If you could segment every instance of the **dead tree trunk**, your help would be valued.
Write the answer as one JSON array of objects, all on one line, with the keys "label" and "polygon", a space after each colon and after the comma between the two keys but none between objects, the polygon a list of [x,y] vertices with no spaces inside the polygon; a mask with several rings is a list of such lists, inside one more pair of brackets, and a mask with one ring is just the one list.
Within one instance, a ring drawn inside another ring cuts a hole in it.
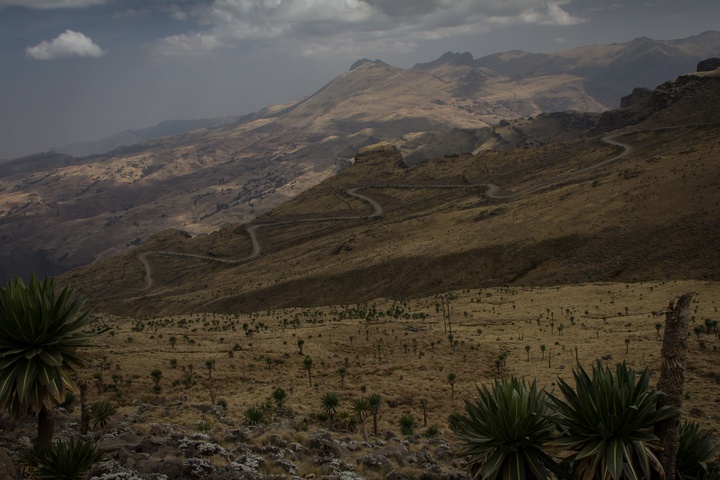
[{"label": "dead tree trunk", "polygon": [[[665,393],[657,401],[657,408],[668,406],[678,409],[681,407],[684,384],[685,365],[688,347],[687,342],[689,326],[690,306],[694,292],[689,292],[673,300],[665,310],[666,317],[664,334],[661,352],[661,369],[657,389]],[[660,461],[664,471],[666,479],[674,479],[676,475],[676,458],[679,446],[679,416],[677,415],[657,423],[654,427],[654,432],[663,447],[660,457]]]}]

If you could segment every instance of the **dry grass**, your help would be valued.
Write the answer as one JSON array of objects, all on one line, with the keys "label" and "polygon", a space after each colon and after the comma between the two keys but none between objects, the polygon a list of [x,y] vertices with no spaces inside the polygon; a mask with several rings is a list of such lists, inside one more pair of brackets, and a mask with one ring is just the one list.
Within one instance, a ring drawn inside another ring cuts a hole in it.
[{"label": "dry grass", "polygon": [[[406,299],[466,288],[483,288],[506,284],[518,286],[551,285],[597,281],[647,281],[659,279],[694,279],[718,281],[720,233],[716,219],[720,196],[718,163],[711,160],[720,150],[717,127],[693,127],[637,133],[626,138],[637,150],[623,159],[527,195],[508,200],[488,200],[480,189],[377,188],[364,190],[386,208],[383,218],[284,224],[259,228],[258,232],[264,254],[251,263],[232,265],[194,258],[151,255],[155,287],[142,292],[143,267],[133,253],[76,270],[63,279],[91,297],[103,311],[141,315],[169,315],[199,311],[232,312],[364,302],[380,297]],[[494,182],[514,177],[510,192],[612,156],[616,149],[590,141],[578,141],[535,149],[440,159],[404,171],[394,167],[394,156],[380,156],[353,167],[259,219],[260,223],[326,215],[366,215],[371,212],[367,204],[344,193],[346,188],[366,184],[448,184]],[[219,258],[242,258],[250,252],[250,243],[245,230],[233,224],[207,236],[191,238],[167,231],[142,247],[139,251],[165,250],[214,255]]]},{"label": "dry grass", "polygon": [[[218,399],[228,402],[227,419],[236,424],[243,422],[243,411],[266,400],[277,385],[289,392],[288,407],[301,416],[295,422],[295,432],[284,432],[287,441],[302,440],[304,428],[322,426],[314,418],[320,411],[320,397],[331,390],[341,396],[341,409],[348,409],[350,400],[366,393],[379,393],[386,401],[379,418],[379,430],[399,432],[397,422],[402,413],[412,413],[422,426],[421,398],[428,400],[428,422],[447,434],[446,415],[462,408],[462,398],[473,398],[475,386],[497,377],[496,358],[507,351],[507,363],[500,368],[500,376],[515,375],[533,378],[552,391],[557,377],[568,378],[576,362],[576,348],[580,363],[586,366],[600,357],[611,356],[609,363],[626,361],[633,369],[649,368],[656,382],[658,373],[660,342],[655,324],[664,319],[654,316],[673,296],[695,290],[691,328],[717,316],[718,284],[699,282],[647,282],[634,284],[601,283],[551,288],[493,288],[455,292],[452,302],[452,347],[433,297],[409,301],[404,305],[382,300],[359,306],[277,310],[245,315],[202,314],[138,320],[114,317],[103,318],[115,334],[105,334],[97,340],[96,364],[110,366],[102,372],[105,383],[112,383],[111,375],[121,375],[123,412],[131,411],[130,401],[137,398],[150,402],[161,396],[169,401],[184,399],[181,409],[156,407],[148,411],[146,421],[177,423],[193,428],[204,419],[219,431],[227,427],[192,405],[210,404],[210,387]],[[709,428],[717,428],[720,418],[717,414],[720,344],[716,333],[690,337],[685,413]],[[374,308],[382,312],[398,307],[405,314],[425,314],[427,318],[395,318],[377,315],[371,319],[338,319],[340,315]],[[150,370],[162,369],[161,393],[153,394]],[[302,362],[306,355],[313,359],[312,388]],[[451,400],[447,374],[456,373],[455,400]],[[341,389],[338,368],[347,364],[347,376]],[[192,366],[192,383],[186,386],[182,382]],[[205,363],[216,360],[211,380]],[[243,332],[243,323],[258,331],[249,336]],[[297,339],[304,339],[303,355],[299,354]],[[170,359],[177,359],[178,368],[170,368]],[[169,338],[176,337],[178,342],[172,349]],[[239,347],[230,359],[228,350]],[[540,345],[547,346],[543,360]],[[530,345],[530,361],[524,346]],[[100,396],[113,398],[109,392]]]}]

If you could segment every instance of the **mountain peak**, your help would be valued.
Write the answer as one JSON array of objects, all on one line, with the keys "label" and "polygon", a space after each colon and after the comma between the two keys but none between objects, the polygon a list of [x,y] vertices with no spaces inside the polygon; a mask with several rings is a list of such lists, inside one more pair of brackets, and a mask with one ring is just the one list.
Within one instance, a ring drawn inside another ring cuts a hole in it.
[{"label": "mountain peak", "polygon": [[477,66],[473,57],[470,52],[457,53],[448,51],[436,60],[428,63],[417,64],[411,68],[418,70],[426,70],[438,67],[442,65],[465,66],[475,67]]},{"label": "mountain peak", "polygon": [[381,65],[386,65],[386,63],[378,59],[377,59],[373,61],[367,58],[362,58],[353,63],[350,68],[349,71],[353,71],[361,66],[368,64]]}]

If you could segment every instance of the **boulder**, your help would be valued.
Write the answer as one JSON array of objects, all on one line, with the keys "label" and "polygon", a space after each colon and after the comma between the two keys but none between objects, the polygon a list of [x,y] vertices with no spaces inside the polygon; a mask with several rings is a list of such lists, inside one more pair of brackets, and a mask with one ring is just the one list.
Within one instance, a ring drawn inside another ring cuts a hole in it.
[{"label": "boulder", "polygon": [[103,452],[114,452],[123,448],[134,451],[138,451],[143,438],[130,432],[128,432],[117,436],[108,438],[103,440],[98,443],[98,448]]}]

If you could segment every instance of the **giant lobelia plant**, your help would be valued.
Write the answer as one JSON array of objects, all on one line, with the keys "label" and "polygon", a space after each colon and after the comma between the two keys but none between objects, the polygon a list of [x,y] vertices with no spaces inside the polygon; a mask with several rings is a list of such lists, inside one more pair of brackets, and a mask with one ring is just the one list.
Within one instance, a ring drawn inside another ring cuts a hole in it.
[{"label": "giant lobelia plant", "polygon": [[465,400],[466,415],[454,414],[451,427],[460,443],[459,455],[465,458],[468,470],[475,479],[510,479],[514,480],[533,479],[549,479],[551,474],[562,477],[564,472],[556,461],[546,450],[546,445],[553,437],[555,427],[550,418],[552,412],[547,404],[544,391],[538,389],[535,382],[529,384],[512,376],[510,379],[496,380],[489,390],[486,386],[478,387],[478,398],[473,402]]},{"label": "giant lobelia plant", "polygon": [[34,275],[26,286],[20,277],[6,283],[5,289],[0,287],[0,409],[6,409],[16,417],[31,414],[38,414],[38,436],[34,446],[40,451],[47,449],[51,444],[54,431],[53,407],[64,400],[66,392],[79,392],[72,377],[75,367],[85,366],[86,360],[77,351],[78,347],[84,346],[97,332],[83,330],[92,322],[84,298],[77,297],[69,286],[56,295],[54,279],[47,278],[41,282]]},{"label": "giant lobelia plant", "polygon": [[564,433],[551,444],[573,452],[565,461],[572,468],[572,478],[586,480],[627,480],[650,479],[653,470],[662,473],[662,468],[657,455],[660,445],[652,429],[657,422],[678,414],[678,410],[668,407],[657,408],[656,403],[661,391],[649,389],[649,374],[647,369],[639,376],[624,363],[616,365],[615,373],[599,361],[592,368],[592,377],[581,367],[573,372],[575,389],[560,378],[558,384],[565,400],[549,395],[557,415],[553,419]]}]

